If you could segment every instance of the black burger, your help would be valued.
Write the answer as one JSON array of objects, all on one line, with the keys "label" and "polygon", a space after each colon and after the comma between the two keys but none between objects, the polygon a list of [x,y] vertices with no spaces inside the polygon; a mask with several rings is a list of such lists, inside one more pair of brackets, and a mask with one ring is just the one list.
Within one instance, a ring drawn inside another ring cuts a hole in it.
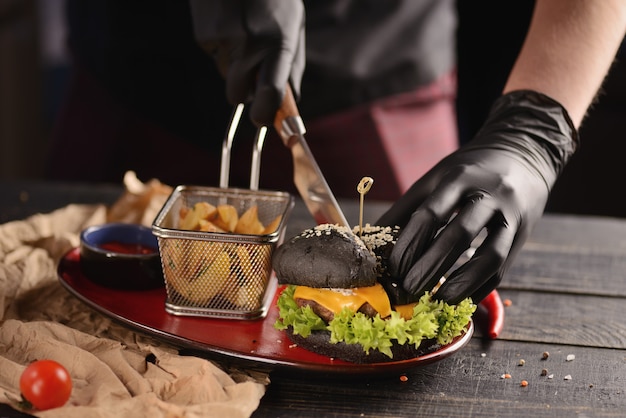
[{"label": "black burger", "polygon": [[429,293],[422,295],[416,303],[393,305],[387,293],[397,289],[387,271],[387,259],[399,233],[399,228],[366,225],[353,230],[335,225],[323,224],[304,231],[279,246],[273,258],[273,265],[279,284],[286,285],[278,299],[279,317],[274,327],[286,331],[290,339],[299,346],[322,355],[357,363],[375,363],[411,359],[435,350],[450,343],[458,336],[464,333],[476,307],[469,298],[454,307],[436,299]]}]

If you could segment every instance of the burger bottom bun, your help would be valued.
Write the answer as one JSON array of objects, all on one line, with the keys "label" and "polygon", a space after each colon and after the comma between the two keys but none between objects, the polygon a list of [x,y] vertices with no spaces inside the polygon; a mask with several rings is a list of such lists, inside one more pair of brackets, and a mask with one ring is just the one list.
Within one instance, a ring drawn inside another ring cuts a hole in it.
[{"label": "burger bottom bun", "polygon": [[393,355],[393,359],[377,350],[371,349],[366,353],[360,344],[349,344],[342,342],[330,343],[330,331],[314,331],[306,338],[293,333],[292,327],[288,327],[286,331],[291,341],[300,347],[325,356],[354,363],[363,364],[380,363],[407,360],[413,359],[435,351],[442,347],[434,340],[424,340],[417,349],[413,344],[406,344],[402,345],[395,343],[391,348]]}]

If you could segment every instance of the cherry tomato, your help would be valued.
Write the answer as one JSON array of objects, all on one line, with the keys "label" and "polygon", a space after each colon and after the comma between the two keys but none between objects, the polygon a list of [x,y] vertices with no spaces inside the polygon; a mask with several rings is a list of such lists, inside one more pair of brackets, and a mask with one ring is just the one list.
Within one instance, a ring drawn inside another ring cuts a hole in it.
[{"label": "cherry tomato", "polygon": [[25,369],[20,378],[20,388],[23,398],[39,410],[45,410],[62,406],[67,402],[70,396],[72,388],[72,382],[71,377],[65,368],[57,362],[52,360],[39,360],[32,363]]}]

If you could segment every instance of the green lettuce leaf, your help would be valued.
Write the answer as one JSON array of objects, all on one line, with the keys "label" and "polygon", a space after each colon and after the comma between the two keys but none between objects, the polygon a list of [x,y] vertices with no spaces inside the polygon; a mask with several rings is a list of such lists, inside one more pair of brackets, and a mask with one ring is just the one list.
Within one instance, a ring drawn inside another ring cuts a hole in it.
[{"label": "green lettuce leaf", "polygon": [[326,329],[326,323],[308,306],[302,308],[297,305],[293,296],[296,286],[288,286],[281,294],[278,298],[277,305],[279,309],[279,318],[274,325],[277,329],[283,330],[292,325],[294,334],[300,335],[307,338],[313,330],[322,330]]}]

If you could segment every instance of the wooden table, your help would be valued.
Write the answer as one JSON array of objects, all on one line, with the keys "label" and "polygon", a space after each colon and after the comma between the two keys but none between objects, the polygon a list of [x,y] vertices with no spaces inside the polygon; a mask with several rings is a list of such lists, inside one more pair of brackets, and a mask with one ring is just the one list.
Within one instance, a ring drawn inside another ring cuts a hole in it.
[{"label": "wooden table", "polygon": [[[309,376],[296,372],[270,375],[271,383],[254,417],[527,417],[625,417],[626,410],[626,220],[618,219],[547,214],[539,223],[505,278],[500,289],[501,296],[513,302],[507,307],[504,331],[497,340],[485,340],[479,328],[468,345],[451,357],[425,367],[406,371],[406,381],[400,380],[400,374],[367,378]],[[65,184],[15,183],[0,182],[0,222],[22,218],[33,213],[46,212],[69,203],[112,203],[122,190],[116,186],[93,186]],[[298,203],[290,220],[289,233],[295,233],[313,223],[303,207]],[[374,220],[388,204],[368,202],[365,214],[366,220]],[[358,222],[356,202],[341,202],[349,222]]]}]

